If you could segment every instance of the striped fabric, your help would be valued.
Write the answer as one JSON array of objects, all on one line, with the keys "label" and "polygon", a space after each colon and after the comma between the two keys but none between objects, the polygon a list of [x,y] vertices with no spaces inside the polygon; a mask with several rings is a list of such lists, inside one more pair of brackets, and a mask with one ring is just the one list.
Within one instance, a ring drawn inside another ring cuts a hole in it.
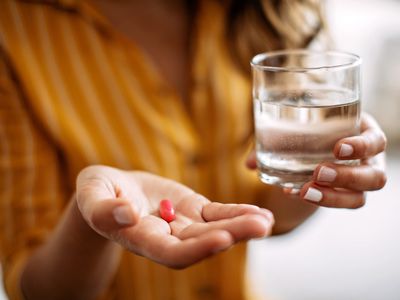
[{"label": "striped fabric", "polygon": [[[196,19],[192,41],[195,51],[192,58],[191,72],[190,101],[184,104],[177,94],[164,80],[150,59],[131,41],[118,32],[86,1],[32,1],[0,0],[0,252],[6,288],[11,299],[20,299],[19,278],[21,267],[33,249],[43,243],[57,222],[74,189],[74,181],[80,169],[91,164],[104,164],[126,169],[146,170],[184,183],[213,200],[224,202],[252,202],[262,187],[253,173],[244,167],[245,156],[249,148],[248,138],[252,131],[250,89],[249,79],[242,76],[233,66],[222,38],[224,15],[218,1],[201,1]],[[117,273],[104,299],[134,299],[141,300],[244,299],[245,244],[240,244],[231,250],[182,271],[171,270],[129,253],[124,253]]]}]

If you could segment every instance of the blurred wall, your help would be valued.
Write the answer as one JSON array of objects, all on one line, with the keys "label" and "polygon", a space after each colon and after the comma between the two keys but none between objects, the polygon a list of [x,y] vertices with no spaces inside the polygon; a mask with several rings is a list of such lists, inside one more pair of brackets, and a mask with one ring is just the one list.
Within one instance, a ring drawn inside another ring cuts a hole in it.
[{"label": "blurred wall", "polygon": [[400,144],[395,145],[400,139],[400,1],[388,0],[327,0],[328,17],[333,37],[336,41],[337,49],[358,53],[363,59],[363,108],[374,115],[389,136],[388,167],[388,182],[383,190],[368,193],[367,203],[363,208],[355,210],[320,208],[316,214],[292,233],[249,243],[249,275],[254,284],[253,291],[262,295],[261,300],[400,300],[400,236],[398,232],[400,225],[399,213],[400,209]]},{"label": "blurred wall", "polygon": [[392,144],[400,142],[400,1],[390,0],[326,0],[328,23],[337,49],[345,50],[359,54],[363,60],[363,91],[362,100],[364,109],[376,117],[388,136]]}]

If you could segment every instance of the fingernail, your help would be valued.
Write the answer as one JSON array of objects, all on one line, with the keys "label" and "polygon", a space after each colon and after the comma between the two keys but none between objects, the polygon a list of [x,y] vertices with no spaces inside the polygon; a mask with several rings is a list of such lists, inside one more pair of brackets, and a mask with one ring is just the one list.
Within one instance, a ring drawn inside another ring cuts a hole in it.
[{"label": "fingernail", "polygon": [[121,205],[123,206],[119,206],[113,210],[113,214],[115,221],[121,225],[128,225],[133,224],[131,209],[127,206],[125,205]]},{"label": "fingernail", "polygon": [[317,181],[329,182],[333,182],[335,179],[337,175],[337,172],[333,169],[328,167],[322,166],[319,171],[317,178]]},{"label": "fingernail", "polygon": [[232,247],[230,246],[223,245],[221,246],[220,246],[212,250],[213,255],[214,254],[217,254],[218,253],[229,249],[230,248]]},{"label": "fingernail", "polygon": [[304,194],[304,199],[315,202],[318,202],[322,200],[323,194],[318,190],[314,188],[310,187],[307,191],[305,195]]},{"label": "fingernail", "polygon": [[294,184],[292,183],[285,183],[284,185],[284,189],[286,189],[286,191],[290,194],[294,195],[299,193],[300,189],[296,188],[294,188]]},{"label": "fingernail", "polygon": [[353,152],[354,150],[352,146],[348,144],[344,144],[346,143],[342,144],[340,148],[339,155],[341,157],[345,157],[350,156]]},{"label": "fingernail", "polygon": [[269,220],[274,220],[274,216],[273,216],[272,212],[271,212],[268,210],[263,208],[259,208],[262,210]]}]

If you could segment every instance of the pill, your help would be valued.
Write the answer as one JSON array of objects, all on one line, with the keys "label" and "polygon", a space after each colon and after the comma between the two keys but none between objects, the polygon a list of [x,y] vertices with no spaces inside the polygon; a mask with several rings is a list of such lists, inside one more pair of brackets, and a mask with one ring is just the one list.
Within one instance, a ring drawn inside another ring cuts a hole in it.
[{"label": "pill", "polygon": [[167,223],[172,222],[176,218],[174,209],[171,201],[167,199],[164,199],[160,201],[159,213],[162,219],[164,219]]}]

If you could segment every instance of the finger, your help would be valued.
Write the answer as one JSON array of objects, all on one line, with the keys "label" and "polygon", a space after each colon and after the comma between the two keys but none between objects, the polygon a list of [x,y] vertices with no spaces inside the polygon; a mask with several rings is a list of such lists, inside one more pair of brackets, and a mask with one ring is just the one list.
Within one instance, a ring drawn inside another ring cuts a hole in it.
[{"label": "finger", "polygon": [[94,203],[106,199],[112,199],[117,197],[114,187],[108,178],[108,177],[103,175],[103,169],[112,169],[105,167],[91,166],[87,167],[80,172],[77,178],[76,187],[76,197],[79,208],[84,217],[92,213]]},{"label": "finger", "polygon": [[118,198],[116,199],[108,199],[91,203],[91,206],[87,205],[86,206],[85,214],[81,211],[82,216],[92,229],[104,237],[111,239],[118,235],[118,231],[127,227],[133,226],[139,221],[139,215],[128,201],[123,199]]},{"label": "finger", "polygon": [[374,156],[363,160],[364,163],[374,167],[375,168],[384,171],[386,170],[386,153],[384,152],[382,152]]},{"label": "finger", "polygon": [[257,168],[256,157],[256,152],[254,151],[252,151],[248,156],[246,160],[246,166],[250,169],[255,169]]},{"label": "finger", "polygon": [[284,187],[282,190],[284,194],[289,195],[298,195],[300,191],[300,189],[296,188],[292,188]]},{"label": "finger", "polygon": [[273,224],[269,219],[264,216],[257,214],[247,214],[239,216],[230,219],[222,219],[222,220],[205,223],[195,223],[189,226],[178,234],[179,239],[185,239],[194,237],[202,235],[209,231],[214,230],[224,230],[230,233],[234,239],[235,242],[246,240],[254,238],[259,238],[264,237],[270,234]]},{"label": "finger", "polygon": [[122,228],[135,225],[138,221],[139,217],[138,213],[134,210],[132,206],[128,201],[123,199],[118,198],[116,199],[112,199],[99,201],[94,203],[91,214],[87,216],[89,224],[98,232],[108,235]]},{"label": "finger", "polygon": [[352,166],[348,166],[336,164],[324,164],[318,166],[314,172],[313,177],[314,181],[320,185],[345,188],[357,191],[368,191],[377,190],[383,188],[386,183],[387,178],[385,172],[381,169],[368,165]]},{"label": "finger", "polygon": [[194,192],[191,192],[181,197],[175,207],[175,209],[177,216],[182,216],[183,214],[186,218],[200,222],[203,222],[202,211],[203,207],[209,203],[212,203],[208,199],[201,195]]},{"label": "finger", "polygon": [[339,159],[361,159],[370,157],[375,155],[385,150],[387,144],[387,140],[385,135],[376,122],[369,116],[363,116],[361,128],[362,128],[362,132],[360,136],[347,137],[342,139],[337,142],[334,148],[334,152],[335,156]]},{"label": "finger", "polygon": [[181,241],[182,240],[170,234],[170,228],[166,222],[154,216],[148,216],[141,219],[140,223],[133,227],[120,231],[120,240],[122,244],[133,252],[170,267],[179,269],[195,263],[213,254],[227,249],[233,245],[234,241],[232,237],[228,232],[221,230],[215,230],[209,231],[201,235]]},{"label": "finger", "polygon": [[266,217],[271,221],[273,221],[273,216],[271,212],[265,209],[261,209],[260,207],[254,205],[244,204],[224,204],[217,202],[212,202],[202,208],[202,215],[203,219],[207,222],[233,218],[241,215],[248,214],[258,214]]},{"label": "finger", "polygon": [[234,243],[229,233],[222,230],[212,230],[214,231],[207,232],[199,236],[181,241],[171,247],[165,246],[159,250],[161,250],[163,254],[162,260],[166,262],[164,263],[171,268],[180,269],[184,268],[212,255],[227,249],[231,247]]},{"label": "finger", "polygon": [[363,192],[350,191],[346,190],[338,190],[327,187],[319,186],[311,182],[304,185],[300,193],[300,197],[308,202],[327,207],[344,208],[351,208],[353,209],[362,207],[365,203],[365,196]]}]

